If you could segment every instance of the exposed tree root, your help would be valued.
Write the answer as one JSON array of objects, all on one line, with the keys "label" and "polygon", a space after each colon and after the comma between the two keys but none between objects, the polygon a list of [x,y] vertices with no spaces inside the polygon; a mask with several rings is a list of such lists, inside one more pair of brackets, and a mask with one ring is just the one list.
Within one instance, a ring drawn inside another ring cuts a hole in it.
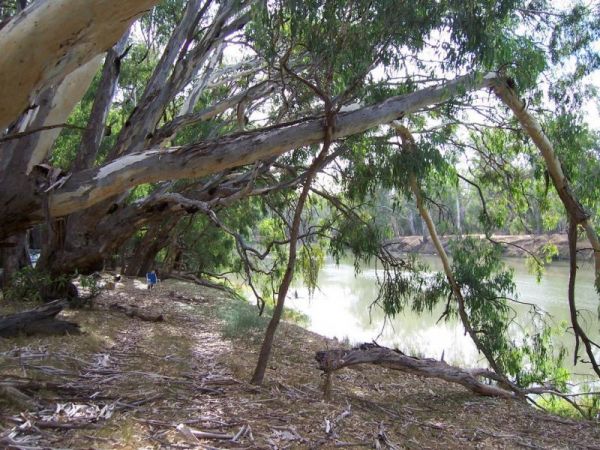
[{"label": "exposed tree root", "polygon": [[432,377],[459,384],[479,395],[508,398],[517,398],[515,393],[496,386],[481,383],[475,375],[482,375],[487,376],[487,371],[477,370],[473,372],[449,365],[443,361],[431,359],[423,359],[405,355],[399,351],[371,344],[363,344],[350,350],[338,349],[317,352],[315,358],[318,363],[318,368],[326,373],[329,373],[347,367],[360,364],[373,364],[425,377]]}]

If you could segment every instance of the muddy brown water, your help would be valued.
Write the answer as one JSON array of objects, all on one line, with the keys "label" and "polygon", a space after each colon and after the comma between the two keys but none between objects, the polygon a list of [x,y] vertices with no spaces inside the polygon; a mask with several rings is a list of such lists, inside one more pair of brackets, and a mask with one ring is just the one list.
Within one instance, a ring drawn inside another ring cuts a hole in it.
[{"label": "muddy brown water", "polygon": [[[354,266],[348,261],[337,265],[330,261],[322,269],[319,276],[319,287],[311,298],[305,286],[297,284],[288,299],[287,305],[306,314],[310,320],[308,327],[311,331],[330,337],[357,343],[375,340],[382,345],[392,346],[415,355],[437,358],[443,357],[449,363],[470,367],[485,366],[485,362],[477,352],[472,342],[456,320],[436,324],[445,306],[440,304],[432,313],[417,314],[407,310],[391,320],[386,321],[382,312],[378,308],[369,309],[369,305],[376,299],[378,291],[377,274],[374,267],[365,267],[359,274],[355,274]],[[517,290],[516,300],[533,303],[548,314],[548,318],[555,327],[557,334],[554,339],[557,345],[562,345],[568,350],[564,363],[573,375],[573,380],[579,382],[594,378],[591,366],[587,364],[573,364],[573,353],[574,339],[569,327],[569,311],[567,299],[568,271],[567,261],[559,261],[548,265],[542,280],[538,283],[535,276],[528,272],[524,258],[505,258],[505,263],[514,269],[514,278]],[[593,284],[593,265],[589,262],[580,262],[577,276],[576,293],[577,305],[581,312],[581,320],[590,338],[596,341],[600,341],[600,331],[597,318],[600,301]],[[526,306],[519,304],[512,304],[517,314],[516,324],[511,327],[511,336],[518,340],[524,329],[532,324],[532,319]],[[439,261],[435,256],[420,256],[434,270],[442,270]]]}]

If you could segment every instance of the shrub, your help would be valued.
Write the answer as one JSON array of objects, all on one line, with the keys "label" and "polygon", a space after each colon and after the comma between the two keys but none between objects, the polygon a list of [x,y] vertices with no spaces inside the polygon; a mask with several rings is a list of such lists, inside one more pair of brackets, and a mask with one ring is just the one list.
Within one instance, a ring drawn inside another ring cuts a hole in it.
[{"label": "shrub", "polygon": [[222,334],[225,338],[234,339],[245,338],[249,337],[254,338],[258,337],[266,328],[268,321],[266,317],[258,315],[258,311],[251,305],[243,301],[233,301],[231,304],[221,310],[219,315],[225,323],[222,330]]},{"label": "shrub", "polygon": [[52,278],[46,273],[38,271],[31,267],[25,267],[16,272],[9,284],[4,289],[4,299],[11,301],[28,301],[41,302],[43,299],[43,294],[48,287],[52,284]]}]

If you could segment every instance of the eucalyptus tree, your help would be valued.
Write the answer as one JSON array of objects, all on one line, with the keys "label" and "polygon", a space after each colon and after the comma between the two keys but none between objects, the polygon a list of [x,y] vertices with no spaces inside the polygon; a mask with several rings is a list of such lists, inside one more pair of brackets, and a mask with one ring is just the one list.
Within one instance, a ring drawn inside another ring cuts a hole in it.
[{"label": "eucalyptus tree", "polygon": [[[555,153],[520,97],[531,94],[530,104],[541,101],[538,80],[552,71],[547,61],[557,64],[574,55],[584,61],[552,85],[551,99],[570,98],[572,109],[582,102],[571,87],[598,64],[590,44],[598,36],[594,18],[599,12],[578,5],[569,13],[555,13],[543,2],[477,0],[466,7],[460,0],[405,2],[328,0],[257,2],[251,1],[165,0],[129,34],[128,25],[155,2],[134,1],[118,8],[114,2],[39,1],[22,10],[0,30],[0,50],[11,69],[0,66],[0,209],[0,239],[15,236],[35,224],[46,224],[47,238],[40,266],[55,273],[92,270],[143,226],[153,253],[179,229],[178,218],[199,212],[215,225],[222,225],[221,211],[248,197],[264,198],[288,188],[294,205],[282,240],[292,246],[270,292],[281,306],[295,265],[295,243],[301,232],[303,207],[310,191],[328,201],[344,217],[330,239],[334,254],[346,247],[367,258],[374,253],[386,258],[378,246],[380,233],[371,230],[374,239],[364,239],[356,228],[366,221],[336,196],[310,186],[316,171],[340,161],[341,182],[349,198],[356,200],[380,187],[409,194],[409,174],[416,174],[427,193],[429,167],[451,167],[439,149],[457,137],[465,125],[457,119],[461,112],[478,110],[485,126],[497,126],[498,109],[481,103],[487,89],[508,105],[542,153],[551,179],[574,222],[584,226],[596,249],[593,226],[560,170]],[[409,161],[389,146],[390,130],[383,125],[404,117],[417,131],[423,134],[421,160]],[[238,230],[226,227],[244,254],[250,250]],[[20,85],[14,69],[28,63],[31,69]],[[18,59],[25,45],[33,49],[21,63]],[[72,15],[59,15],[59,6],[71,8]],[[54,145],[58,128],[68,128],[59,141]],[[81,139],[65,138],[78,130]],[[227,60],[233,51],[239,55],[235,61]],[[64,123],[75,107],[70,123]]]},{"label": "eucalyptus tree", "polygon": [[[222,4],[217,11],[209,7],[211,2],[201,3],[189,4],[187,12],[175,29],[137,107],[121,131],[118,139],[101,166],[75,169],[66,177],[39,165],[50,153],[49,145],[28,145],[25,153],[14,148],[27,140],[39,140],[45,132],[30,132],[45,126],[40,114],[36,114],[36,123],[7,130],[3,144],[11,147],[2,151],[2,178],[5,186],[15,186],[3,190],[2,236],[6,236],[51,217],[63,217],[106,201],[140,184],[178,178],[196,178],[259,160],[264,160],[305,145],[309,145],[325,138],[321,119],[317,118],[251,132],[233,137],[224,137],[211,141],[197,141],[181,147],[170,147],[164,144],[178,128],[207,119],[241,103],[242,98],[229,97],[194,115],[189,113],[170,121],[165,121],[164,113],[167,105],[177,99],[224,40],[245,25],[253,17],[246,11],[253,5],[232,3]],[[358,67],[347,67],[351,79],[331,80],[343,87],[338,93],[337,106],[346,101],[344,90],[361,83],[373,65],[394,58],[394,49],[408,41],[415,41],[416,49],[425,45],[417,37],[438,27],[457,28],[451,36],[455,43],[448,52],[455,66],[459,66],[458,55],[474,46],[473,37],[466,34],[464,12],[454,3],[443,6],[424,4],[409,21],[413,28],[404,30],[405,23],[379,23],[371,42],[375,44]],[[334,137],[339,138],[366,130],[404,114],[444,100],[458,93],[488,85],[492,78],[468,75],[442,85],[415,92],[404,97],[392,97],[379,105],[339,115]],[[73,88],[84,85],[94,68],[84,65],[70,75],[80,81],[68,83]],[[22,38],[7,25],[2,32],[16,41]],[[357,45],[368,40],[360,40],[344,48],[365,51],[367,45]],[[202,37],[194,35],[200,17],[204,19]],[[68,95],[60,93],[56,97],[76,99],[81,93]],[[385,12],[388,22],[393,15],[389,8]],[[86,148],[87,154],[95,154],[95,148]],[[12,21],[18,23],[25,10]],[[284,76],[291,77],[284,68],[280,67]],[[299,117],[303,111],[294,111],[294,116]],[[386,5],[373,5],[381,10]],[[278,77],[270,70],[271,79]],[[273,57],[266,63],[275,64]],[[16,129],[23,129],[24,136]],[[487,5],[490,13],[493,6]],[[255,91],[244,95],[255,95]]]}]

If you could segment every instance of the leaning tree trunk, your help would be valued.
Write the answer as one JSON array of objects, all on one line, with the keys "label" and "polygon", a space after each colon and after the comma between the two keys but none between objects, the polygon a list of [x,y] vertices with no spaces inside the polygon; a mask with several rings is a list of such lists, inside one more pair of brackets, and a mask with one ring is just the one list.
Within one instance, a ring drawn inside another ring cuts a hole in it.
[{"label": "leaning tree trunk", "polygon": [[[19,206],[6,208],[4,215],[0,217],[0,238],[44,220],[44,210],[52,217],[59,217],[88,208],[142,183],[151,183],[168,179],[197,178],[222,171],[229,168],[250,164],[258,160],[267,160],[299,147],[322,142],[324,138],[323,117],[292,124],[285,124],[265,130],[258,130],[235,136],[228,136],[212,141],[181,147],[165,149],[156,147],[133,155],[125,155],[109,162],[103,166],[74,173],[47,195],[47,209],[44,196],[29,195],[31,202],[26,212]],[[379,104],[337,115],[333,140],[359,133],[430,105],[441,102],[465,92],[488,86],[496,79],[495,73],[483,77],[476,75],[468,75],[436,87],[429,88],[399,97],[392,97]],[[0,190],[0,207],[5,201],[6,194]],[[11,219],[18,216],[18,220]]]},{"label": "leaning tree trunk", "polygon": [[[56,275],[77,271],[87,273],[102,269],[104,256],[119,242],[125,241],[129,234],[125,238],[110,242],[102,242],[107,239],[100,235],[99,223],[110,205],[101,204],[94,210],[90,210],[54,220],[48,219],[45,239],[40,260],[40,269]],[[83,134],[72,169],[83,170],[93,166],[98,154],[105,131],[105,125],[115,92],[119,77],[121,60],[129,35],[128,30],[115,46],[107,52],[87,127]],[[113,238],[114,232],[109,237]]]},{"label": "leaning tree trunk", "polygon": [[25,110],[38,92],[46,86],[59,82],[66,76],[80,66],[111,47],[138,16],[150,9],[159,0],[130,0],[126,2],[118,0],[54,0],[50,1],[37,1],[16,16],[0,30],[0,47],[2,55],[0,59],[0,133]]},{"label": "leaning tree trunk", "polygon": [[591,364],[596,373],[600,378],[600,362],[597,355],[600,345],[589,338],[581,326],[578,319],[578,312],[575,302],[575,277],[577,268],[576,259],[577,226],[581,226],[585,231],[594,253],[595,269],[595,283],[596,287],[600,286],[600,240],[589,214],[579,201],[562,169],[562,165],[551,142],[545,134],[540,124],[533,115],[529,113],[526,106],[504,80],[493,85],[495,93],[512,111],[522,127],[532,140],[542,155],[552,182],[567,212],[569,219],[569,231],[570,275],[568,295],[572,326],[575,334],[575,363],[576,363],[580,339],[582,341]]},{"label": "leaning tree trunk", "polygon": [[[51,189],[60,175],[60,171],[37,165],[48,157],[51,148],[61,128],[54,128],[34,133],[37,129],[64,123],[87,89],[101,62],[101,56],[97,56],[76,70],[69,74],[59,83],[47,86],[36,99],[37,108],[21,118],[22,126],[28,134],[20,138],[7,141],[2,146],[2,154],[0,158],[0,177],[7,189],[12,189],[20,195],[10,196],[5,207],[10,210],[13,202],[23,204],[22,211],[27,211],[32,202],[27,195],[32,193],[45,200],[46,194],[44,190]],[[50,264],[58,250],[63,249],[67,224],[64,219],[52,220],[45,213],[46,226],[45,237],[42,247],[39,269],[55,273],[64,273],[60,271],[54,271]],[[100,144],[98,138],[97,147],[85,137],[96,132],[97,127],[103,129],[105,125],[91,122],[91,126],[87,129],[84,137],[87,153],[94,155]],[[105,66],[115,63],[110,51]],[[103,96],[98,95],[95,103],[95,107]],[[105,80],[104,76],[100,84],[101,88]],[[18,216],[12,219],[19,220]]]},{"label": "leaning tree trunk", "polygon": [[278,290],[277,300],[272,317],[268,324],[260,351],[256,367],[251,380],[251,383],[259,385],[263,383],[266,368],[271,355],[272,347],[276,331],[283,314],[285,299],[293,277],[297,255],[297,244],[301,223],[301,218],[305,203],[309,194],[312,182],[317,172],[326,159],[329,148],[332,142],[333,124],[335,116],[328,112],[325,127],[325,137],[321,151],[314,160],[306,173],[306,177],[297,203],[295,209],[290,231],[289,252],[286,269]]},{"label": "leaning tree trunk", "polygon": [[[416,204],[423,221],[427,227],[430,236],[440,259],[453,296],[457,302],[457,307],[460,319],[466,331],[469,335],[477,348],[486,358],[492,369],[500,376],[504,377],[504,372],[488,348],[483,345],[476,332],[471,325],[461,288],[455,278],[451,267],[450,260],[442,244],[433,221],[426,206],[419,183],[413,172],[409,176],[409,184],[415,198]],[[407,152],[415,152],[415,142],[413,136],[407,128],[398,122],[393,122],[392,125],[402,140],[402,144]]]}]

